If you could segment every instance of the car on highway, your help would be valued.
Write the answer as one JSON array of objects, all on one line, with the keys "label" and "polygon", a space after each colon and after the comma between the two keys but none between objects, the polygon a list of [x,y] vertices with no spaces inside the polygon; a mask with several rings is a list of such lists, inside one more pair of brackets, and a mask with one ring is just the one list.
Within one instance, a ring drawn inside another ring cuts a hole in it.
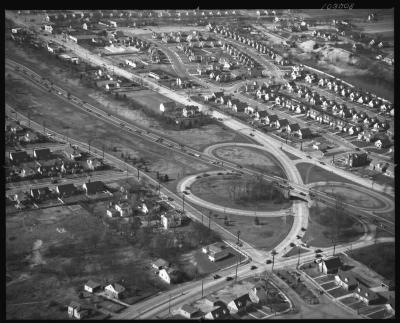
[{"label": "car on highway", "polygon": [[174,199],[170,197],[168,197],[169,202],[170,201],[174,201]]},{"label": "car on highway", "polygon": [[308,155],[306,157],[310,159],[312,159],[312,157]]},{"label": "car on highway", "polygon": [[323,256],[320,254],[316,254],[315,258],[316,257],[317,258],[321,258]]},{"label": "car on highway", "polygon": [[58,179],[57,178],[53,178],[52,180],[51,178],[51,183],[53,184],[58,183]]},{"label": "car on highway", "polygon": [[293,242],[291,242],[290,245],[290,247],[295,247],[297,245]]},{"label": "car on highway", "polygon": [[45,134],[49,137],[52,137],[54,135],[50,133]]},{"label": "car on highway", "polygon": [[302,192],[300,192],[300,195],[306,196],[306,193]]},{"label": "car on highway", "polygon": [[120,126],[123,127],[125,126],[124,123],[120,123]]},{"label": "car on highway", "polygon": [[320,164],[325,165],[326,165],[324,162],[320,161]]},{"label": "car on highway", "polygon": [[216,119],[219,121],[223,121],[223,119],[221,118]]},{"label": "car on highway", "polygon": [[266,264],[271,264],[272,262],[272,260],[268,259],[267,261],[266,259]]},{"label": "car on highway", "polygon": [[257,269],[257,266],[253,265],[252,265],[250,269],[253,270]]},{"label": "car on highway", "polygon": [[317,249],[316,248],[315,253],[321,253],[323,251],[321,249]]},{"label": "car on highway", "polygon": [[213,276],[214,279],[218,279],[222,277],[221,276],[217,274]]},{"label": "car on highway", "polygon": [[299,235],[296,236],[297,239],[301,239],[302,237]]},{"label": "car on highway", "polygon": [[244,168],[240,165],[236,165],[236,167],[240,168]]},{"label": "car on highway", "polygon": [[184,191],[182,192],[186,195],[189,195],[190,193],[186,191]]},{"label": "car on highway", "polygon": [[107,113],[107,116],[111,116],[111,114],[109,113]]},{"label": "car on highway", "polygon": [[230,281],[234,279],[233,278],[229,276],[227,278],[226,276],[226,281]]},{"label": "car on highway", "polygon": [[253,137],[254,137],[254,134],[252,133],[248,134]]},{"label": "car on highway", "polygon": [[301,229],[303,232],[307,230],[306,228],[302,227]]}]

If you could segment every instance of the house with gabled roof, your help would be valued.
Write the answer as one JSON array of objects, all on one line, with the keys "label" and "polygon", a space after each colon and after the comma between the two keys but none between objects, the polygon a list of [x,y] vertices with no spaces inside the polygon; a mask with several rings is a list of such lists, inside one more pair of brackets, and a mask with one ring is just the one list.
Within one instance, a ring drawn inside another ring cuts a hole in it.
[{"label": "house with gabled roof", "polygon": [[173,284],[178,283],[180,282],[182,277],[182,273],[176,268],[172,266],[169,267],[160,269],[158,273],[159,277],[165,282],[169,284]]},{"label": "house with gabled roof", "polygon": [[355,289],[353,295],[353,297],[357,298],[362,301],[366,304],[368,305],[372,305],[377,303],[380,301],[380,297],[374,292],[365,285],[361,283],[359,283],[357,287]]},{"label": "house with gabled roof", "polygon": [[50,196],[51,194],[51,192],[49,188],[47,187],[41,187],[43,188],[38,188],[30,189],[30,194],[35,200],[39,200]]},{"label": "house with gabled roof", "polygon": [[248,294],[251,301],[256,304],[265,305],[267,304],[268,297],[267,296],[268,292],[267,291],[267,287],[265,282],[257,282],[250,290]]},{"label": "house with gabled roof", "polygon": [[199,312],[200,311],[196,308],[187,304],[185,304],[179,309],[179,313],[186,318],[190,319],[196,316]]},{"label": "house with gabled roof", "polygon": [[123,298],[126,288],[121,285],[117,283],[111,283],[104,288],[104,291],[106,295],[112,298],[119,299]]},{"label": "house with gabled roof", "polygon": [[170,265],[171,264],[167,261],[161,258],[159,258],[152,263],[152,268],[158,271],[164,268],[168,268]]},{"label": "house with gabled roof", "polygon": [[68,316],[72,318],[78,319],[82,319],[88,317],[89,315],[90,309],[86,307],[84,307],[80,304],[74,301],[72,301],[68,306]]},{"label": "house with gabled roof", "polygon": [[265,124],[268,125],[273,126],[278,119],[278,116],[276,115],[267,115],[269,116],[265,117]]},{"label": "house with gabled roof", "polygon": [[251,301],[248,293],[245,294],[234,299],[230,302],[227,305],[227,307],[230,312],[230,313],[235,314],[243,312],[250,306],[251,306],[252,302]]},{"label": "house with gabled roof", "polygon": [[300,126],[296,123],[292,124],[288,124],[286,127],[286,131],[290,134],[293,133],[297,133],[300,129]]},{"label": "house with gabled roof", "polygon": [[230,315],[228,308],[225,306],[219,306],[215,307],[207,313],[205,314],[204,318],[208,320],[214,320],[227,319],[231,316]]},{"label": "house with gabled roof", "polygon": [[395,166],[393,164],[389,164],[388,168],[387,166],[385,173],[384,171],[384,175],[389,177],[394,178],[395,176]]},{"label": "house with gabled roof", "polygon": [[300,128],[297,132],[298,135],[300,139],[306,139],[312,137],[312,133],[310,129],[308,128]]},{"label": "house with gabled roof", "polygon": [[84,290],[90,293],[95,293],[95,292],[100,290],[102,286],[101,284],[92,280],[90,280],[84,284]]},{"label": "house with gabled roof", "polygon": [[49,148],[42,148],[38,149],[34,149],[33,156],[38,160],[44,160],[53,159],[52,154]]},{"label": "house with gabled roof", "polygon": [[339,270],[337,274],[336,276],[335,274],[335,283],[345,289],[349,291],[353,290],[357,287],[358,283],[358,282],[354,276],[351,272],[346,272]]},{"label": "house with gabled roof", "polygon": [[339,257],[331,256],[333,257],[326,258],[321,261],[318,266],[320,271],[326,274],[332,274],[337,273],[342,264],[340,259]]},{"label": "house with gabled roof", "polygon": [[26,151],[16,151],[14,152],[10,152],[9,155],[10,160],[14,162],[16,164],[18,164],[29,161],[31,158],[27,153]]},{"label": "house with gabled roof", "polygon": [[105,189],[105,184],[101,181],[96,181],[92,182],[88,182],[83,184],[83,186],[82,186],[87,196],[88,195],[93,195],[99,193],[104,192],[106,188]]},{"label": "house with gabled roof", "polygon": [[61,197],[66,197],[71,196],[77,193],[77,188],[72,183],[68,183],[68,184],[57,185],[55,191],[56,189],[56,193]]}]

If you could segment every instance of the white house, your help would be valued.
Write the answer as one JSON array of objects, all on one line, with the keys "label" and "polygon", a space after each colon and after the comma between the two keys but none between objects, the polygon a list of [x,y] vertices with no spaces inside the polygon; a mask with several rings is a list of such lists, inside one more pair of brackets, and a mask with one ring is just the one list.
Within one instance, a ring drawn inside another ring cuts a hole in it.
[{"label": "white house", "polygon": [[125,202],[116,203],[115,206],[116,211],[118,211],[121,217],[124,217],[132,215],[132,208],[128,202],[124,201]]},{"label": "white house", "polygon": [[91,280],[89,280],[84,286],[84,290],[90,293],[93,293],[97,291],[101,288],[101,284],[97,282],[95,282]]},{"label": "white house", "polygon": [[125,288],[121,285],[116,283],[112,283],[112,284],[107,285],[104,289],[105,294],[112,298],[119,299],[120,299],[123,297],[125,290]]},{"label": "white house", "polygon": [[165,213],[161,215],[161,222],[164,228],[167,229],[177,227],[181,225],[182,221],[181,217],[176,211],[172,210],[169,212]]}]

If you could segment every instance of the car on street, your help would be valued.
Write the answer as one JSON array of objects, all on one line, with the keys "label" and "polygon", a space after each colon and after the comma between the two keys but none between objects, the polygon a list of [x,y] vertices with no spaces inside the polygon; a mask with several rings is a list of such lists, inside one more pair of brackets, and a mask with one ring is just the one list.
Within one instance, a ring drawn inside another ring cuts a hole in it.
[{"label": "car on street", "polygon": [[317,254],[316,257],[317,258],[321,258],[323,256],[321,254]]},{"label": "car on street", "polygon": [[257,269],[257,266],[253,265],[252,265],[250,269],[253,270]]},{"label": "car on street", "polygon": [[302,192],[300,192],[300,195],[306,196],[306,193]]},{"label": "car on street", "polygon": [[254,137],[254,134],[252,133],[248,134],[253,137]]},{"label": "car on street", "polygon": [[325,165],[326,165],[324,162],[320,161],[320,164]]},{"label": "car on street", "polygon": [[271,264],[272,262],[272,260],[268,259],[267,261],[266,259],[266,264]]},{"label": "car on street", "polygon": [[316,248],[315,253],[321,253],[323,251],[321,249],[317,249]]},{"label": "car on street", "polygon": [[218,279],[222,277],[221,276],[217,274],[213,276],[214,279]]},{"label": "car on street", "polygon": [[303,232],[307,230],[306,228],[302,227],[301,229]]},{"label": "car on street", "polygon": [[306,157],[310,159],[312,159],[312,157],[308,155]]},{"label": "car on street", "polygon": [[168,197],[169,202],[170,201],[174,201],[174,199],[170,197]]},{"label": "car on street", "polygon": [[56,184],[54,183],[58,183],[58,179],[54,178],[52,180],[51,178],[51,183]]},{"label": "car on street", "polygon": [[186,195],[189,195],[190,193],[186,191],[184,191],[182,192]]},{"label": "car on street", "polygon": [[297,239],[301,239],[302,237],[299,235],[296,236]]},{"label": "car on street", "polygon": [[233,278],[229,276],[227,278],[226,276],[226,281],[230,281],[234,279]]}]

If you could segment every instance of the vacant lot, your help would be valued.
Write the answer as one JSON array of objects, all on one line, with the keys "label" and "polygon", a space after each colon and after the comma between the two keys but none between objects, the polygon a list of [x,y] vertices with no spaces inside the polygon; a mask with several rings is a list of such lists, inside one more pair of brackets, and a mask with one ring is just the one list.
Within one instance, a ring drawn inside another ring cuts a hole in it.
[{"label": "vacant lot", "polygon": [[263,211],[278,210],[288,208],[291,204],[290,199],[285,199],[281,192],[272,186],[272,184],[264,181],[259,182],[259,180],[248,176],[228,175],[213,175],[201,178],[197,180],[191,185],[190,189],[192,193],[200,198],[213,203],[227,207],[246,210]]},{"label": "vacant lot", "polygon": [[239,230],[240,232],[240,238],[254,246],[256,248],[268,250],[273,248],[287,236],[293,224],[293,217],[287,216],[283,217],[265,218],[259,218],[259,224],[257,225],[253,219],[246,216],[232,215],[227,215],[220,213],[212,212],[211,221],[217,222],[231,232],[236,235]]},{"label": "vacant lot", "polygon": [[[135,248],[105,227],[100,219],[91,215],[83,208],[74,208],[73,212],[70,207],[57,207],[46,209],[23,212],[16,216],[9,216],[6,220],[6,272],[11,279],[7,284],[6,292],[7,298],[7,318],[30,319],[66,319],[66,311],[64,307],[72,300],[78,301],[78,293],[88,279],[94,279],[101,282],[125,279],[125,286],[135,293],[142,291],[149,291],[156,292],[160,289],[150,276],[143,268],[149,260],[140,248]],[[24,302],[39,302],[33,307],[25,307]],[[61,306],[49,305],[51,301],[57,301]],[[64,233],[58,233],[57,228],[64,228]]]},{"label": "vacant lot", "polygon": [[315,182],[326,181],[334,181],[355,184],[355,183],[344,178],[340,176],[326,170],[320,167],[310,163],[297,163],[296,166],[300,173],[302,177],[303,182],[306,184]]},{"label": "vacant lot", "polygon": [[270,154],[262,150],[257,149],[249,147],[245,147],[235,146],[227,146],[215,149],[213,152],[216,156],[222,159],[239,164],[240,165],[254,169],[268,174],[286,178],[286,176],[279,162]]},{"label": "vacant lot", "polygon": [[306,252],[310,251],[309,250],[296,246],[294,247],[288,252],[283,256],[285,257],[289,257],[294,256],[299,254],[300,251],[300,254]]},{"label": "vacant lot", "polygon": [[390,280],[395,281],[395,247],[394,243],[382,243],[380,244],[374,245],[352,251],[349,255],[356,260],[364,264],[381,275]]},{"label": "vacant lot", "polygon": [[333,245],[332,238],[334,238],[337,243],[342,243],[354,241],[361,237],[364,231],[364,229],[362,225],[352,217],[351,217],[345,212],[340,210],[336,211],[334,207],[328,207],[320,202],[316,202],[316,205],[310,208],[309,226],[303,238],[304,241],[313,246],[320,247],[327,247]]}]

